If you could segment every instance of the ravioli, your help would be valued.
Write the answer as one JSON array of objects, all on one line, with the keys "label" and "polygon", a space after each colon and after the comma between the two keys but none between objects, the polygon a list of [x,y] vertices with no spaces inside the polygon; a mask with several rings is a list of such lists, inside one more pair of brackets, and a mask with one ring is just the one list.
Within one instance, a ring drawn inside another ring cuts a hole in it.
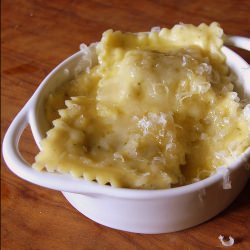
[{"label": "ravioli", "polygon": [[144,189],[164,189],[188,184],[206,178],[215,173],[217,168],[229,164],[250,146],[250,123],[248,114],[249,104],[244,106],[233,89],[232,76],[221,51],[223,31],[216,22],[209,25],[202,24],[197,27],[180,23],[169,30],[165,28],[159,31],[143,32],[135,34],[109,30],[104,33],[101,40],[91,52],[92,59],[98,63],[78,75],[76,79],[63,86],[49,96],[46,108],[48,121],[54,124],[41,143],[41,151],[36,157],[33,167],[38,170],[46,170],[51,172],[70,173],[76,177],[82,177],[87,180],[118,187]]}]

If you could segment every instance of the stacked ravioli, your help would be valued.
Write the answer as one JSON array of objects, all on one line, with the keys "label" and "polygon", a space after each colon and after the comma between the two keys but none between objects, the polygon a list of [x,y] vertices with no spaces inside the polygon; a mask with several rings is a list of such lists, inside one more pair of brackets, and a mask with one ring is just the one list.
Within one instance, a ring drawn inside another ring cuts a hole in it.
[{"label": "stacked ravioli", "polygon": [[216,22],[209,25],[202,24],[198,26],[179,24],[170,29],[165,28],[149,32],[133,33],[125,33],[109,30],[104,33],[100,42],[85,51],[90,63],[86,71],[80,73],[75,79],[61,87],[49,96],[46,107],[47,119],[53,125],[41,143],[41,151],[36,157],[33,167],[38,170],[45,170],[52,172],[68,173],[89,181],[96,181],[100,184],[108,184],[116,187],[146,189],[164,189],[188,184],[206,178],[215,173],[218,167],[229,165],[250,146],[250,135],[249,104],[241,102],[234,88],[234,77],[225,62],[225,57],[221,50],[223,43],[223,31]]}]

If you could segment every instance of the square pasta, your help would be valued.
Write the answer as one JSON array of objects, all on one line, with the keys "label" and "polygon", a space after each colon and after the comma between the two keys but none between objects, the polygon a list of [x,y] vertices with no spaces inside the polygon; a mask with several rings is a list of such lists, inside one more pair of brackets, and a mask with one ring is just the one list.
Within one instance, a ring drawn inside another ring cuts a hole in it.
[{"label": "square pasta", "polygon": [[[144,32],[134,34],[108,30],[97,45],[86,50],[87,55],[94,64],[85,72],[80,73],[74,80],[58,89],[55,93],[51,93],[46,107],[48,119],[51,123],[54,118],[53,126],[41,144],[41,151],[37,156],[33,167],[39,170],[55,171],[66,173],[92,181],[117,187],[151,189],[169,188],[187,184],[206,178],[215,172],[218,167],[228,165],[250,145],[249,121],[245,114],[246,109],[233,90],[232,78],[221,49],[223,42],[223,31],[216,22],[209,25],[202,24],[198,26],[179,24],[170,29],[164,28],[158,31]],[[54,111],[60,108],[58,116]]]}]

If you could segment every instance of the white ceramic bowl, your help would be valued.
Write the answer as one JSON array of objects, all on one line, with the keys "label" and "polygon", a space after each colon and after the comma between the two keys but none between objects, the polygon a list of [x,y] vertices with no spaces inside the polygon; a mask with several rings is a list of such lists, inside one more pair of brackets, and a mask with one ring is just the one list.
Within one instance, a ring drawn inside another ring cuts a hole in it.
[{"label": "white ceramic bowl", "polygon": [[[38,146],[40,141],[45,135],[48,125],[45,118],[44,109],[44,102],[49,93],[62,83],[68,81],[74,77],[74,70],[79,61],[83,56],[82,52],[77,52],[59,65],[47,76],[31,98],[15,118],[9,128],[5,136],[3,143],[3,155],[6,162],[10,169],[18,176],[28,181],[41,186],[61,191],[69,202],[84,215],[101,224],[114,228],[132,232],[143,233],[158,233],[173,232],[194,226],[203,222],[215,216],[229,205],[241,191],[245,185],[248,179],[250,174],[246,166],[250,156],[250,148],[233,163],[227,168],[232,188],[230,189],[223,189],[223,183],[225,180],[225,172],[221,171],[206,179],[190,185],[166,190],[136,190],[132,189],[116,188],[109,186],[103,186],[96,183],[74,178],[69,175],[64,175],[57,173],[39,172],[33,169],[23,158],[18,150],[19,139],[25,127],[29,124],[31,127],[33,135]],[[240,80],[243,84],[237,87],[242,90],[249,96],[250,90],[250,84],[247,85],[247,78],[249,82],[249,65],[240,57],[228,48],[223,47],[223,51],[227,58],[227,63],[235,72],[239,76]],[[65,74],[65,69],[69,69],[69,74]]]}]

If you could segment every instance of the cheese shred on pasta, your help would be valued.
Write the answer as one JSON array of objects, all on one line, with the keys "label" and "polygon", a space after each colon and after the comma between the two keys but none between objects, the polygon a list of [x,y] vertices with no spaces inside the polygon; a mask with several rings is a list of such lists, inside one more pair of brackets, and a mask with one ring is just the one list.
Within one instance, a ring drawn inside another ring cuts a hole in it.
[{"label": "cheese shred on pasta", "polygon": [[45,169],[51,172],[70,173],[76,177],[82,177],[87,180],[118,187],[148,189],[162,189],[184,185],[204,179],[216,172],[217,167],[227,166],[250,146],[249,104],[244,107],[234,91],[231,72],[225,62],[225,57],[221,50],[223,31],[216,22],[209,25],[202,24],[198,26],[183,24],[175,25],[172,29],[154,28],[151,32],[127,33],[109,30],[104,33],[100,42],[89,47],[81,45],[88,62],[87,70],[78,74],[75,79],[60,88],[49,96],[46,107],[48,121],[54,125],[47,133],[47,137],[41,141],[41,151],[36,157],[33,167],[39,170]]}]

